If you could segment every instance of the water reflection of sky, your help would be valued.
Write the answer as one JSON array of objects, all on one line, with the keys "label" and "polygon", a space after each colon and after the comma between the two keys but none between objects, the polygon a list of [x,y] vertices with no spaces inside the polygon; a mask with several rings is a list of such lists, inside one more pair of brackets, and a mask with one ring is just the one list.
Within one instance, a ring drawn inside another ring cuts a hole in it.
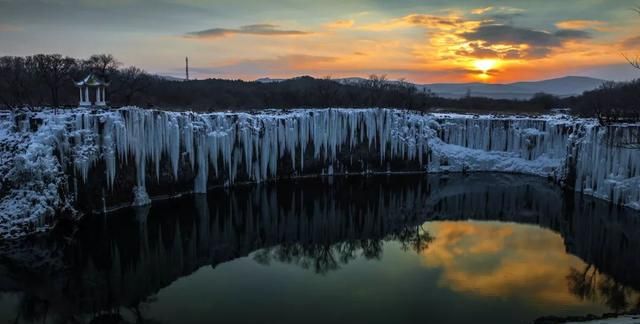
[{"label": "water reflection of sky", "polygon": [[606,312],[640,309],[638,294],[629,287],[640,287],[637,277],[640,218],[637,213],[609,208],[607,203],[570,196],[566,197],[543,179],[508,175],[480,174],[465,176],[335,178],[330,185],[318,179],[301,183],[243,187],[206,196],[188,197],[107,216],[86,218],[72,240],[55,241],[55,237],[24,241],[0,249],[0,322],[52,323],[73,322],[98,322],[122,318],[128,322],[199,323],[206,322],[247,323],[277,322],[282,323],[358,322],[375,323],[422,322],[449,323],[527,323],[540,316],[600,314]]},{"label": "water reflection of sky", "polygon": [[[564,315],[608,312],[607,299],[599,294],[583,299],[570,291],[572,268],[580,272],[588,266],[578,258],[565,252],[563,241],[559,234],[536,226],[511,223],[467,221],[455,222],[426,222],[422,228],[434,238],[425,250],[417,254],[414,250],[406,250],[396,241],[386,241],[379,259],[368,260],[361,256],[331,272],[320,274],[296,264],[271,260],[267,266],[254,260],[259,253],[211,268],[206,267],[160,291],[149,310],[152,317],[172,321],[197,321],[198,318],[217,318],[227,322],[256,322],[276,318],[281,322],[296,322],[302,319],[309,322],[344,321],[379,323],[420,320],[453,323],[478,322],[482,323],[527,322],[544,315]],[[629,301],[637,300],[637,294],[627,291]]]},{"label": "water reflection of sky", "polygon": [[437,238],[422,255],[424,266],[441,269],[442,274],[437,284],[459,293],[471,294],[486,297],[508,298],[517,299],[530,305],[547,311],[586,305],[599,309],[598,304],[583,301],[569,291],[567,279],[571,269],[581,269],[587,266],[579,258],[565,252],[564,242],[560,235],[549,230],[534,226],[509,223],[467,221],[469,222],[441,222],[427,223],[425,228]]}]

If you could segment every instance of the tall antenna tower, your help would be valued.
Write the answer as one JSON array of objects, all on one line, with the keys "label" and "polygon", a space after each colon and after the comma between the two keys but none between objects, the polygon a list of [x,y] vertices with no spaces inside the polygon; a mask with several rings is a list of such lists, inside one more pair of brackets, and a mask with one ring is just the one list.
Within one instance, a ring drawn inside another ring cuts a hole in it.
[{"label": "tall antenna tower", "polygon": [[189,78],[189,66],[188,57],[185,57],[185,63],[186,79],[188,82]]}]

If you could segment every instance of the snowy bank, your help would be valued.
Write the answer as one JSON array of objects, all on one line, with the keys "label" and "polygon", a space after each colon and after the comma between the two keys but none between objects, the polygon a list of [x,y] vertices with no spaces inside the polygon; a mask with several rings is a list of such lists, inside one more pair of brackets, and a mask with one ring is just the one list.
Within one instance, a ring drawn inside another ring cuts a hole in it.
[{"label": "snowy bank", "polygon": [[98,110],[78,109],[56,113],[52,110],[30,113],[0,113],[1,200],[0,205],[0,237],[10,238],[46,228],[61,210],[106,211],[120,206],[148,204],[153,198],[174,196],[190,192],[203,193],[214,185],[231,185],[238,182],[258,182],[285,177],[382,172],[462,172],[485,171],[524,173],[547,177],[583,192],[622,205],[640,209],[640,152],[636,147],[640,127],[634,125],[600,126],[592,119],[577,119],[559,115],[534,117],[445,114],[425,114],[389,109],[343,109],[267,110],[254,113],[218,113],[166,112],[130,107],[116,110]]},{"label": "snowy bank", "polygon": [[577,323],[584,324],[636,324],[640,322],[640,316],[634,315],[625,315],[617,317],[611,318],[606,318],[588,321],[574,322],[567,322],[567,324],[579,324]]}]

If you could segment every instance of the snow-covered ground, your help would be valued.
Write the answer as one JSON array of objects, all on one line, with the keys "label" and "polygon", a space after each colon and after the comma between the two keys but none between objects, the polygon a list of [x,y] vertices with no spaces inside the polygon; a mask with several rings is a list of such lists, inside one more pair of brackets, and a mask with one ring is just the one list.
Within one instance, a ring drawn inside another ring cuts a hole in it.
[{"label": "snow-covered ground", "polygon": [[8,114],[1,114],[0,119],[0,183],[0,238],[11,238],[34,232],[46,230],[56,212],[66,207],[67,201],[61,196],[60,191],[64,178],[59,175],[63,172],[59,158],[54,153],[66,132],[65,125],[55,120],[48,121],[35,131],[30,131],[29,118],[16,124]]},{"label": "snow-covered ground", "polygon": [[570,322],[566,324],[639,324],[640,322],[640,316],[638,315],[623,315],[625,316],[614,317],[616,318],[601,319],[589,321],[581,322]]},{"label": "snow-covered ground", "polygon": [[[132,162],[135,169],[135,182],[129,189],[132,204],[141,205],[150,203],[147,181],[160,182],[161,170],[169,167],[173,181],[178,181],[185,163],[195,172],[191,191],[205,193],[212,178],[232,184],[242,175],[249,181],[260,182],[276,177],[282,164],[290,165],[295,176],[307,174],[304,161],[322,165],[322,174],[351,172],[355,163],[364,172],[372,171],[366,161],[353,161],[353,151],[364,147],[370,152],[369,159],[377,160],[377,172],[382,167],[391,173],[391,161],[413,161],[419,171],[437,172],[490,171],[524,173],[547,177],[576,186],[576,190],[640,210],[640,152],[631,145],[638,140],[639,126],[599,126],[595,120],[556,115],[534,117],[448,114],[424,114],[388,109],[341,109],[267,110],[254,113],[217,113],[165,112],[130,107],[116,110],[97,110],[77,109],[54,113],[53,109],[34,113],[0,113],[0,176],[0,237],[14,237],[45,228],[62,207],[73,205],[74,193],[89,181],[104,181],[104,196],[112,192],[120,165]],[[89,178],[90,173],[99,164],[104,179]],[[352,157],[349,164],[344,162],[345,156]]]}]

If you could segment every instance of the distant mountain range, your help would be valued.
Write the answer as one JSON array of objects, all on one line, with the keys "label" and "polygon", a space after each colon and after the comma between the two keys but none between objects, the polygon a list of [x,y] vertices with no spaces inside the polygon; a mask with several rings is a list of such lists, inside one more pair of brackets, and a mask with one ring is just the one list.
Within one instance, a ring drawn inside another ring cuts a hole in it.
[{"label": "distant mountain range", "polygon": [[[487,97],[497,99],[530,99],[534,94],[542,92],[562,97],[575,95],[579,95],[586,91],[595,89],[602,85],[606,80],[587,77],[568,76],[560,78],[539,81],[519,82],[504,84],[474,83],[445,83],[423,84],[413,84],[421,91],[428,89],[438,96],[449,98],[458,98],[466,96],[469,92],[472,96]],[[341,83],[350,84],[366,81],[364,78],[343,78],[334,80]],[[263,78],[255,81],[265,83],[280,82],[287,79],[279,79]]]},{"label": "distant mountain range", "polygon": [[167,81],[185,81],[185,79],[183,78],[166,75],[155,74],[154,76],[160,79]]},{"label": "distant mountain range", "polygon": [[441,96],[446,97],[456,98],[464,96],[469,92],[474,96],[481,96],[499,99],[528,99],[537,93],[542,92],[563,97],[582,94],[583,92],[597,88],[603,84],[605,80],[586,77],[567,76],[562,78],[528,82],[520,82],[505,84],[466,83],[460,84],[447,83],[416,85],[422,89],[426,88]]}]

